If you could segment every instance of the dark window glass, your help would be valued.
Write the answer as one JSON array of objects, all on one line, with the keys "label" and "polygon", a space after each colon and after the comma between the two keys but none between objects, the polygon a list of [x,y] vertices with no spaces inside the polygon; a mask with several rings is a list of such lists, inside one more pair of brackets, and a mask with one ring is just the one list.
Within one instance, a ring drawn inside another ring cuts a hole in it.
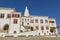
[{"label": "dark window glass", "polygon": [[38,23],[38,19],[35,19],[35,22]]},{"label": "dark window glass", "polygon": [[37,25],[36,27],[37,31],[39,29]]},{"label": "dark window glass", "polygon": [[44,30],[44,28],[45,27],[41,26],[41,30]]},{"label": "dark window glass", "polygon": [[22,27],[24,24],[24,22],[22,22]]},{"label": "dark window glass", "polygon": [[3,29],[6,30],[10,29],[9,28],[9,25],[7,24],[5,24]]},{"label": "dark window glass", "polygon": [[34,23],[34,20],[30,20],[30,23]]},{"label": "dark window glass", "polygon": [[46,28],[47,31],[49,29],[47,25]]},{"label": "dark window glass", "polygon": [[29,23],[26,24],[29,25]]},{"label": "dark window glass", "polygon": [[45,23],[48,23],[48,20],[45,20]]},{"label": "dark window glass", "polygon": [[48,34],[48,31],[47,32]]},{"label": "dark window glass", "polygon": [[31,31],[35,30],[33,29],[35,28],[31,27]]},{"label": "dark window glass", "polygon": [[16,15],[12,14],[12,18],[13,17]]},{"label": "dark window glass", "polygon": [[13,22],[15,24],[17,24],[18,20],[19,19],[14,19]]},{"label": "dark window glass", "polygon": [[29,19],[26,20],[29,21]]},{"label": "dark window glass", "polygon": [[8,13],[7,18],[11,18],[11,14],[9,14]]},{"label": "dark window glass", "polygon": [[54,23],[54,21],[49,21],[50,23]]},{"label": "dark window glass", "polygon": [[26,19],[25,20],[26,22]]},{"label": "dark window glass", "polygon": [[0,18],[4,18],[4,14],[0,14]]},{"label": "dark window glass", "polygon": [[12,14],[12,18],[13,17],[19,18],[21,16],[18,14]]},{"label": "dark window glass", "polygon": [[20,17],[20,14],[18,14],[18,17]]},{"label": "dark window glass", "polygon": [[42,32],[43,34],[43,31]]},{"label": "dark window glass", "polygon": [[14,34],[16,34],[16,31],[14,31]]},{"label": "dark window glass", "polygon": [[40,22],[43,23],[43,20],[41,18]]}]

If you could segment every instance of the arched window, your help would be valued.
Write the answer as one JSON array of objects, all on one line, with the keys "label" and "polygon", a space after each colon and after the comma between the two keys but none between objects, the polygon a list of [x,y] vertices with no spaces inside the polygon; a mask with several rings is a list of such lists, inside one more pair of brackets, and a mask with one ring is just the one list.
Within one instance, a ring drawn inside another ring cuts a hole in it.
[{"label": "arched window", "polygon": [[7,24],[5,24],[3,30],[8,30],[9,29],[9,25]]}]

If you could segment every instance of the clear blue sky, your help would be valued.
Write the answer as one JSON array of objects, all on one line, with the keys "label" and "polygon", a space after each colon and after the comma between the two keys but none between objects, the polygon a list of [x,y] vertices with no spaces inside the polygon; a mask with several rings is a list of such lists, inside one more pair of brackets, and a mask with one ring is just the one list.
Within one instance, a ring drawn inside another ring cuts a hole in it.
[{"label": "clear blue sky", "polygon": [[26,5],[27,6],[31,15],[35,15],[48,16],[54,18],[56,18],[57,24],[58,25],[60,25],[60,0],[0,0],[0,7],[5,7],[16,8],[16,11],[22,12],[23,15]]}]

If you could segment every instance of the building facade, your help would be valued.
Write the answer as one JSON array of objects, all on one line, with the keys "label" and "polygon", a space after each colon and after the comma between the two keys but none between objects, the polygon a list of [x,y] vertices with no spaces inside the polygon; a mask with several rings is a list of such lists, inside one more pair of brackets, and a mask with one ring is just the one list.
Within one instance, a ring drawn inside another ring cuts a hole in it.
[{"label": "building facade", "polygon": [[56,21],[56,19],[52,18],[47,17],[49,16],[35,16],[29,15],[29,10],[28,12],[27,6],[24,13],[24,16],[21,15],[21,12],[16,12],[15,8],[0,8],[0,29],[1,31],[0,32],[4,32],[10,34],[17,34],[26,32],[37,31],[35,32],[39,34],[37,35],[49,35],[58,34],[57,26]]}]

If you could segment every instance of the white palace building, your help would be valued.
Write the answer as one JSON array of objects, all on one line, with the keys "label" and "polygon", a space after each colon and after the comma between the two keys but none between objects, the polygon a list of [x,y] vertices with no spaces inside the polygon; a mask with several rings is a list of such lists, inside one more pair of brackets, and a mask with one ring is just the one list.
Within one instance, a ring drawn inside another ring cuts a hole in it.
[{"label": "white palace building", "polygon": [[56,19],[55,18],[51,18],[47,16],[35,16],[29,15],[29,10],[28,12],[27,5],[23,16],[22,17],[22,13],[20,12],[16,12],[15,8],[0,8],[0,36],[3,36],[4,37],[8,35],[12,35],[16,36],[23,35],[29,36],[30,35],[36,36],[45,35],[51,35],[58,34],[57,26],[56,21]]}]

